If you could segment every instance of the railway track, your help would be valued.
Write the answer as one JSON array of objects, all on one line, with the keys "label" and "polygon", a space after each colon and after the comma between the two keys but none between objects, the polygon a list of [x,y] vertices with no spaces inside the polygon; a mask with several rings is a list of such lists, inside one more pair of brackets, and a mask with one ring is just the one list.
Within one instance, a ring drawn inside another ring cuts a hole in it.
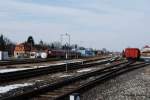
[{"label": "railway track", "polygon": [[[131,65],[131,63],[127,63],[129,64],[126,64],[120,67],[116,68],[114,68],[110,70],[105,71],[104,73],[93,78],[92,76],[93,79],[81,80],[83,81],[76,82],[67,86],[60,88],[62,89],[53,90],[55,91],[46,92],[45,94],[41,95],[40,95],[37,97],[35,98],[44,99],[52,98],[49,100],[68,100],[69,95],[73,93],[82,93],[95,86],[96,84],[104,82],[115,77],[119,75],[133,70],[136,69],[143,67],[149,64],[140,63],[140,64]],[[65,91],[64,93],[62,92]]]},{"label": "railway track", "polygon": [[23,100],[31,99],[31,98],[35,100],[37,99],[44,100],[56,100],[54,99],[62,100],[70,94],[75,92],[79,92],[83,91],[87,89],[87,87],[91,87],[98,82],[102,82],[111,78],[115,76],[134,69],[142,67],[148,65],[144,63],[134,64],[133,63],[133,62],[124,63],[126,62],[122,63],[111,65],[108,67],[101,69],[86,73],[81,74],[83,75],[77,75],[79,76],[72,77],[52,83],[33,90],[22,93],[17,95],[4,98],[2,100],[16,99],[16,100],[20,99],[19,100],[25,99]]},{"label": "railway track", "polygon": [[[28,64],[39,63],[46,62],[57,61],[61,61],[62,59],[55,58],[51,59],[44,59],[38,58],[36,59],[28,59],[14,60],[0,61],[0,66],[14,65],[18,64],[16,65],[23,64]],[[84,58],[82,59],[86,62],[90,62],[93,61],[100,60],[108,58],[111,58],[108,56],[104,57],[92,58]],[[64,58],[63,60],[65,60]]]},{"label": "railway track", "polygon": [[2,61],[0,62],[0,66],[12,65],[21,64],[27,64],[38,63],[45,62],[54,61],[58,61],[61,59],[42,59],[38,58],[40,59],[26,59],[16,60],[12,60]]},{"label": "railway track", "polygon": [[97,62],[97,59],[96,61],[94,60],[89,60],[91,61],[80,62],[72,63],[68,63],[66,68],[66,64],[58,65],[44,67],[38,68],[34,68],[25,70],[15,71],[3,73],[0,73],[0,82],[1,82],[0,84],[9,82],[18,80],[28,78],[34,77],[42,75],[51,74],[49,73],[54,73],[58,72],[65,71],[67,67],[68,72],[70,70],[82,68],[90,67],[103,64],[110,62],[111,62],[110,60],[100,61],[102,62]]}]

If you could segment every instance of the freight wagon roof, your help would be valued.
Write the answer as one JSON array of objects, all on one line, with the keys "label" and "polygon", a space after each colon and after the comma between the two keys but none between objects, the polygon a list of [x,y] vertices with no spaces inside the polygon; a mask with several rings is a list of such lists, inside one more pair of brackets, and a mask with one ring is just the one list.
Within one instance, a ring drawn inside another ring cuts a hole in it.
[{"label": "freight wagon roof", "polygon": [[127,51],[127,49],[130,50],[139,50],[139,48],[126,48]]}]

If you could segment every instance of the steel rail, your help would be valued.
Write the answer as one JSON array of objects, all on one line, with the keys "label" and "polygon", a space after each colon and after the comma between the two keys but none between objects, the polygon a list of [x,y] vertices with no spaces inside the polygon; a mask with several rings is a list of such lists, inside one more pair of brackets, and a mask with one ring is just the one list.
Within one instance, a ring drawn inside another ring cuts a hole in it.
[{"label": "steel rail", "polygon": [[[35,77],[37,76],[44,75],[52,73],[60,72],[61,71],[65,71],[66,64],[62,64],[64,65],[57,65],[45,67],[37,68],[30,69],[18,71],[4,73],[0,73],[0,81],[1,83],[5,83],[18,80],[28,78]],[[82,68],[90,67],[103,64],[110,62],[110,60],[105,60],[107,61],[98,62],[84,63],[80,62],[72,63],[68,63],[68,70],[70,70]]]},{"label": "steel rail", "polygon": [[81,85],[80,86],[76,88],[71,88],[73,89],[69,91],[62,95],[58,96],[52,99],[57,100],[64,100],[64,98],[67,98],[70,94],[75,93],[83,93],[88,90],[100,83],[104,83],[104,82],[109,80],[115,77],[117,77],[117,76],[127,72],[132,71],[139,68],[144,67],[150,64],[140,63],[142,64],[136,64],[129,67],[130,66],[127,66],[121,67],[117,69],[113,69],[113,70],[107,73],[106,73],[103,75],[102,76],[100,75],[93,80]]},{"label": "steel rail", "polygon": [[[28,64],[39,63],[44,62],[57,61],[66,60],[64,59],[55,59],[57,58],[53,59],[55,58],[51,59],[42,59],[38,58],[36,59],[26,59],[16,60],[12,60],[0,61],[0,66],[14,65],[18,64],[16,65],[23,64]],[[98,58],[94,58],[96,59],[92,58],[83,58],[85,59],[85,63],[88,62],[90,62],[94,60],[97,61],[95,60],[100,60],[108,58],[111,58],[109,57],[102,57]],[[87,59],[87,60],[86,61],[86,59]]]},{"label": "steel rail", "polygon": [[[121,63],[109,66],[110,67],[105,68],[90,72],[86,73],[85,74],[74,77],[68,78],[70,79],[66,79],[59,81],[58,81],[54,83],[48,84],[50,85],[43,86],[35,90],[33,90],[20,94],[14,96],[6,97],[2,98],[2,100],[7,100],[12,99],[10,100],[14,99],[16,100],[17,99],[25,99],[25,100],[29,98],[38,94],[45,93],[43,92],[48,92],[50,90],[54,90],[63,86],[68,85],[77,81],[85,79],[92,76],[96,76],[102,74],[104,70],[113,69],[111,68],[117,67],[123,64],[125,64],[124,66],[128,66],[126,64],[125,62],[123,63]],[[127,64],[131,64],[132,63],[127,63]]]}]

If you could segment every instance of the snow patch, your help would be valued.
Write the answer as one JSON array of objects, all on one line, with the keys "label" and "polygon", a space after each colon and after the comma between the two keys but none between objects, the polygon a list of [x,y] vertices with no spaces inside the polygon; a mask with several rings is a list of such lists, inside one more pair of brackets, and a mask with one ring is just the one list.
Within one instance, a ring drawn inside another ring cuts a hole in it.
[{"label": "snow patch", "polygon": [[57,63],[55,64],[50,64],[50,66],[62,65],[66,63]]},{"label": "snow patch", "polygon": [[110,65],[112,63],[107,63],[104,65]]},{"label": "snow patch", "polygon": [[63,76],[59,76],[62,77],[69,77],[73,75],[61,75]]},{"label": "snow patch", "polygon": [[25,70],[32,69],[34,68],[15,68],[11,69],[2,69],[1,68],[0,73],[4,73],[11,72],[20,71]]},{"label": "snow patch", "polygon": [[36,82],[42,82],[44,80],[36,80]]},{"label": "snow patch", "polygon": [[90,68],[86,69],[78,70],[77,72],[81,73],[82,72],[87,72],[92,70],[93,69],[88,69]]},{"label": "snow patch", "polygon": [[33,68],[40,68],[52,66],[63,65],[66,63],[56,63],[54,64],[50,64],[43,66],[45,65],[41,66],[33,66]]},{"label": "snow patch", "polygon": [[30,83],[25,83],[23,84],[16,84],[4,86],[0,86],[0,93],[5,93],[14,89],[16,89],[22,87],[33,85]]},{"label": "snow patch", "polygon": [[83,62],[85,60],[77,60],[73,61],[70,61],[70,63],[74,63]]},{"label": "snow patch", "polygon": [[98,62],[98,63],[107,61],[109,60],[100,60],[96,62]]},{"label": "snow patch", "polygon": [[33,68],[41,68],[46,67],[48,66],[33,66]]}]

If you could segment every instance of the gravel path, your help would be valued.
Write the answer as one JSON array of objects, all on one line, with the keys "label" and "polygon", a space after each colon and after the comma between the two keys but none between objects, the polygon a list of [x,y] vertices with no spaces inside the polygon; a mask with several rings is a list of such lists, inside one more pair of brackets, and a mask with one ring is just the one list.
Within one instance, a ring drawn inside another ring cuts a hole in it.
[{"label": "gravel path", "polygon": [[81,100],[150,100],[150,66],[146,66],[148,67],[141,68],[125,74],[121,75],[98,86],[97,86],[94,88],[81,95]]}]

